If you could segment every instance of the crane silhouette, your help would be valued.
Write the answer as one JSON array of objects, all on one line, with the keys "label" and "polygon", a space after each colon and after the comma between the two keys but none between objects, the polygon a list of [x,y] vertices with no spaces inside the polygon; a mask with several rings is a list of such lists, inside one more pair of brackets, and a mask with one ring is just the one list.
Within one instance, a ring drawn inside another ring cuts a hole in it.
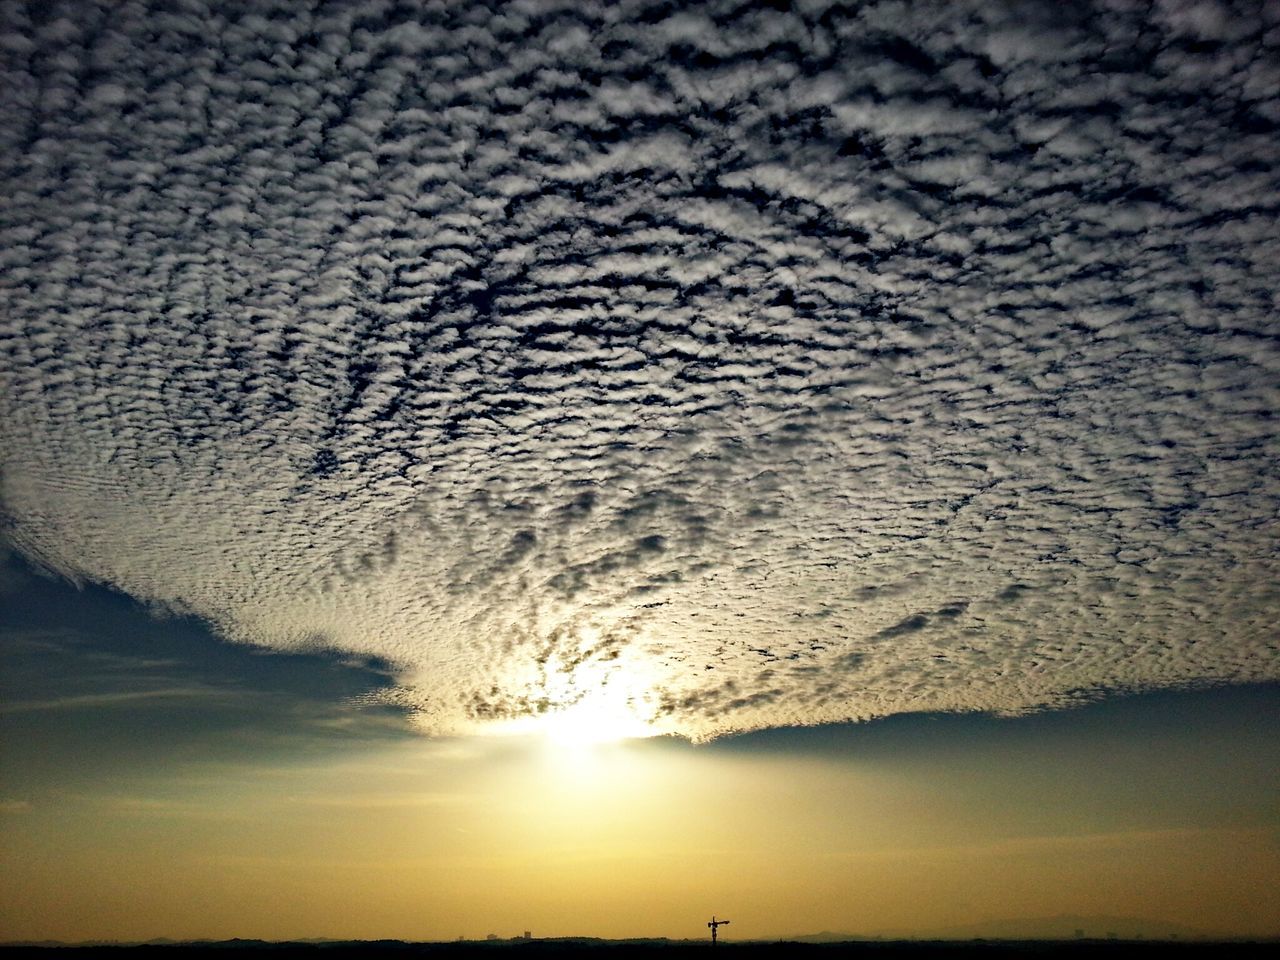
[{"label": "crane silhouette", "polygon": [[717,941],[717,937],[718,927],[722,925],[728,925],[731,920],[717,920],[714,914],[712,918],[707,925],[711,930],[711,936],[712,944],[715,945]]}]

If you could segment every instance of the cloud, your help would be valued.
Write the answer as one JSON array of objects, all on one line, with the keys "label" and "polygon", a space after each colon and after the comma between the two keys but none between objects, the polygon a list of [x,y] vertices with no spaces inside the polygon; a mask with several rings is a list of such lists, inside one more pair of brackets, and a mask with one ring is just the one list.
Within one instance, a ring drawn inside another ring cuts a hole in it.
[{"label": "cloud", "polygon": [[1279,342],[1273,276],[1280,254],[1276,79],[1272,5],[871,5],[852,11],[816,0],[782,10],[648,4],[423,8],[310,4],[75,6],[73,17],[21,8],[5,11],[3,164],[0,481],[6,541],[40,566],[209,620],[228,638],[285,650],[324,648],[387,662],[423,725],[443,732],[569,705],[601,687],[662,728],[691,736],[927,710],[1032,711],[1107,689],[1276,679]]},{"label": "cloud", "polygon": [[234,692],[197,688],[175,688],[141,691],[76,695],[47,700],[17,700],[0,705],[0,714],[24,713],[32,711],[98,709],[117,707],[133,707],[142,702],[158,700],[185,700],[211,698],[224,700],[240,699]]}]

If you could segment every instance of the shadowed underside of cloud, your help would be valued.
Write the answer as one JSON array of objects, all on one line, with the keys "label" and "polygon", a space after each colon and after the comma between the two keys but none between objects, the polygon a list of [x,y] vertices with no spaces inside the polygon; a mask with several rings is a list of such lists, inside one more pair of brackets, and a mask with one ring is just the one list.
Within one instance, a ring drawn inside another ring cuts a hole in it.
[{"label": "shadowed underside of cloud", "polygon": [[0,481],[7,539],[37,564],[209,619],[228,637],[286,650],[332,648],[394,664],[404,702],[433,730],[454,731],[567,706],[602,690],[660,728],[691,736],[927,710],[1030,711],[1104,689],[1277,679],[1280,354],[1275,275],[1280,266],[1280,8],[1272,4],[866,4],[855,11],[816,0],[791,4],[199,4],[14,5],[3,10]]}]

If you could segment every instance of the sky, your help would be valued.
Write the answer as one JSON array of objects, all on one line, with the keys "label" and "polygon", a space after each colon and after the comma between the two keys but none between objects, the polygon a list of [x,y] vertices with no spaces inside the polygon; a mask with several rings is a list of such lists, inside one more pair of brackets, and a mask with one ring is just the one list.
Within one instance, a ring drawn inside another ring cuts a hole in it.
[{"label": "sky", "polygon": [[739,937],[830,931],[912,933],[1047,917],[1150,919],[1148,932],[1280,933],[1280,712],[1280,433],[1280,4],[1266,2],[1048,3],[91,3],[0,3],[0,749],[1,937],[326,936],[445,938],[501,933],[701,936],[702,914],[729,915]]}]

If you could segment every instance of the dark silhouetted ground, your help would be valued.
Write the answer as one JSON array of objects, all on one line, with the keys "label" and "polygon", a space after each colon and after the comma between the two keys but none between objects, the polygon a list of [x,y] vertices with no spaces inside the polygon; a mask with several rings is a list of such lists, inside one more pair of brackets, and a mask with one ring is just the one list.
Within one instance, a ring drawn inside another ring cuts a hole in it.
[{"label": "dark silhouetted ground", "polygon": [[272,942],[248,940],[134,945],[92,945],[16,944],[0,947],[0,954],[7,958],[25,955],[72,960],[95,957],[114,958],[138,954],[156,960],[227,959],[228,953],[267,954],[271,959],[302,958],[309,960],[354,960],[372,956],[388,958],[491,958],[495,960],[552,957],[577,957],[607,960],[654,957],[664,960],[692,957],[744,960],[797,956],[819,960],[889,960],[989,958],[1036,957],[1045,960],[1104,960],[1206,957],[1226,947],[1233,957],[1258,958],[1274,956],[1276,941],[1234,941],[1226,944],[1203,941],[1122,941],[1100,940],[1052,941],[973,940],[969,941],[854,941],[833,943],[771,942],[722,942],[714,947],[708,941],[654,940],[609,940],[573,938],[433,943],[378,941]]}]

